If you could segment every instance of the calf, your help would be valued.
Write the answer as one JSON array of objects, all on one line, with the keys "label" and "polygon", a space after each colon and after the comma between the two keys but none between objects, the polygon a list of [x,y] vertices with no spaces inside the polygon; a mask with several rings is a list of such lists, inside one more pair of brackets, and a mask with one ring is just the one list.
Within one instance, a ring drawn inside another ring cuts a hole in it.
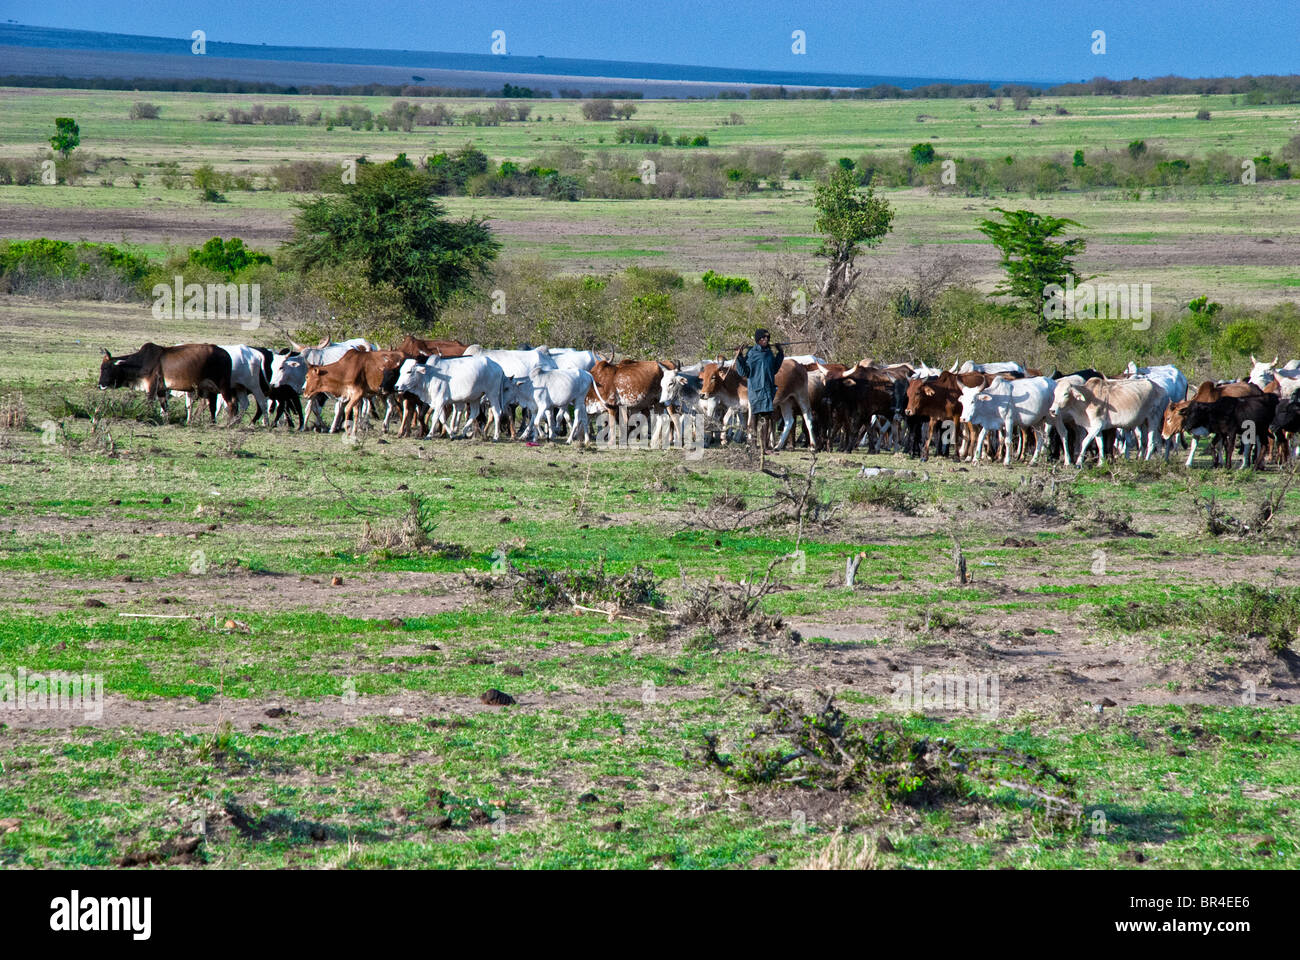
[{"label": "calf", "polygon": [[572,423],[567,440],[570,445],[579,434],[584,447],[588,441],[589,427],[586,399],[594,384],[592,374],[585,370],[563,369],[547,370],[537,367],[525,378],[509,378],[504,380],[504,400],[532,411],[533,416],[525,434],[525,439],[530,433],[540,437],[541,426],[545,422],[549,436],[555,436],[552,418],[554,413],[573,409]]}]

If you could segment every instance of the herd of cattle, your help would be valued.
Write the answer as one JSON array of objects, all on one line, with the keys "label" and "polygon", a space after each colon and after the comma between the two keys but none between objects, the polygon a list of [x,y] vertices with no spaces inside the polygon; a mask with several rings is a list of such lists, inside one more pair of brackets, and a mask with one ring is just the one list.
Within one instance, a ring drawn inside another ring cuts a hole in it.
[{"label": "herd of cattle", "polygon": [[[659,361],[606,360],[591,351],[553,348],[494,350],[453,340],[423,340],[408,335],[395,351],[358,339],[273,350],[243,345],[185,344],[167,347],[149,343],[130,355],[114,357],[104,349],[98,386],[143,389],[165,409],[169,395],[184,396],[189,423],[196,400],[206,400],[213,423],[224,404],[233,423],[254,400],[253,423],[304,427],[309,417],[323,430],[322,405],[333,397],[337,402],[330,432],[352,429],[376,415],[371,406],[386,402],[383,430],[400,410],[399,433],[471,435],[481,427],[499,440],[502,427],[523,440],[554,437],[567,419],[567,441],[588,441],[596,414],[599,440],[653,445],[707,444],[713,426],[725,445],[736,430],[752,435],[745,381],[728,360],[687,366]],[[1204,382],[1193,392],[1176,366],[1129,367],[1113,378],[1091,369],[1046,375],[1013,362],[953,365],[951,369],[860,361],[851,367],[803,355],[785,359],[776,377],[775,409],[784,425],[776,449],[793,442],[798,422],[808,444],[824,449],[902,450],[925,459],[932,451],[978,462],[984,454],[1001,459],[1055,457],[1082,464],[1094,449],[1098,461],[1135,450],[1148,460],[1159,446],[1167,462],[1173,445],[1190,437],[1187,465],[1191,465],[1199,438],[1212,437],[1213,460],[1229,466],[1240,443],[1243,465],[1289,460],[1300,434],[1300,363],[1253,362],[1250,374],[1239,381]]]}]

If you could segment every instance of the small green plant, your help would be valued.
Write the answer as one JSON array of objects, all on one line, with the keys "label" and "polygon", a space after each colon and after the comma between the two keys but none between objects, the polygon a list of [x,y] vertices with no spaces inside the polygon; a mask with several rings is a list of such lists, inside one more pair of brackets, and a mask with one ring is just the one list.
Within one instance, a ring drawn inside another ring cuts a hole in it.
[{"label": "small green plant", "polygon": [[235,237],[224,241],[219,237],[213,237],[198,248],[190,249],[187,259],[188,263],[209,268],[231,279],[246,267],[271,263],[272,259],[269,255],[248,249],[241,238]]},{"label": "small green plant", "polygon": [[870,506],[882,508],[905,514],[912,514],[919,503],[919,499],[906,489],[897,477],[886,476],[873,478],[853,488],[848,495],[849,502],[857,506]]}]

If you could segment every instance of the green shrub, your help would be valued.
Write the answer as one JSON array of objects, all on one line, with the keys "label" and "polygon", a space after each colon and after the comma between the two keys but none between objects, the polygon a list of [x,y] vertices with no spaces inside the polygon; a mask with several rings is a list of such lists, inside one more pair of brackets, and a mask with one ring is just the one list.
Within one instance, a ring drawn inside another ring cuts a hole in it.
[{"label": "green shrub", "polygon": [[269,264],[273,261],[270,255],[247,249],[242,239],[235,237],[225,242],[219,237],[213,237],[201,247],[190,250],[187,257],[187,263],[208,268],[230,279],[249,266],[260,264]]},{"label": "green shrub", "polygon": [[740,277],[726,277],[709,270],[702,275],[702,283],[708,289],[720,295],[726,295],[742,293],[753,293],[753,289],[748,279]]}]

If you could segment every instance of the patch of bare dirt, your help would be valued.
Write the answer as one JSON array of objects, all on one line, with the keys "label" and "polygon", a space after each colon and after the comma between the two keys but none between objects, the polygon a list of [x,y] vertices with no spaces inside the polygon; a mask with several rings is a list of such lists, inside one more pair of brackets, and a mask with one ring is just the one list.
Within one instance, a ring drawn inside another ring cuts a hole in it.
[{"label": "patch of bare dirt", "polygon": [[[460,574],[409,572],[343,573],[340,586],[331,586],[331,574],[259,573],[242,570],[210,570],[202,575],[182,575],[151,580],[57,578],[44,574],[8,574],[0,584],[0,606],[32,613],[53,612],[81,605],[83,595],[100,600],[119,613],[149,612],[154,606],[165,606],[167,615],[209,616],[216,612],[245,610],[276,611],[306,608],[357,618],[419,617],[460,609],[474,601]],[[59,593],[77,591],[76,596],[58,600]]]},{"label": "patch of bare dirt", "polygon": [[0,205],[0,235],[17,239],[47,237],[89,242],[178,243],[198,246],[214,235],[238,235],[254,246],[274,246],[290,238],[292,212],[260,209],[240,210],[215,210],[193,205],[181,209],[157,200],[157,208],[22,207],[15,205]]},{"label": "patch of bare dirt", "polygon": [[515,702],[510,707],[483,703],[476,694],[454,695],[405,692],[379,696],[334,697],[319,700],[215,698],[205,704],[189,700],[131,700],[119,695],[106,694],[98,718],[79,711],[5,710],[0,719],[8,728],[0,732],[0,743],[11,742],[22,733],[53,729],[69,730],[80,727],[186,733],[211,732],[227,720],[237,732],[298,733],[353,724],[369,717],[400,718],[433,726],[455,723],[455,718],[503,710],[537,712],[552,710],[593,710],[634,701],[650,712],[659,704],[698,699],[716,694],[710,687],[684,685],[656,687],[652,704],[644,702],[644,689],[638,684],[571,691],[541,692],[509,692]]},{"label": "patch of bare dirt", "polygon": [[919,675],[997,677],[997,715],[1006,715],[1061,699],[1081,705],[1191,704],[1240,705],[1249,690],[1260,706],[1279,706],[1300,701],[1300,677],[1296,671],[1296,658],[1279,657],[1260,647],[1242,652],[1234,666],[1225,666],[1223,656],[1205,653],[1195,640],[1188,639],[1188,659],[1164,657],[1151,643],[1133,636],[1111,637],[1092,629],[1062,611],[1044,610],[947,614],[932,613],[928,631],[925,627],[926,611],[914,611],[917,623],[888,622],[885,609],[857,608],[814,620],[795,618],[790,624],[807,638],[819,638],[819,642],[806,642],[788,655],[795,668],[779,682],[786,688],[832,684],[878,698],[885,705]]}]

